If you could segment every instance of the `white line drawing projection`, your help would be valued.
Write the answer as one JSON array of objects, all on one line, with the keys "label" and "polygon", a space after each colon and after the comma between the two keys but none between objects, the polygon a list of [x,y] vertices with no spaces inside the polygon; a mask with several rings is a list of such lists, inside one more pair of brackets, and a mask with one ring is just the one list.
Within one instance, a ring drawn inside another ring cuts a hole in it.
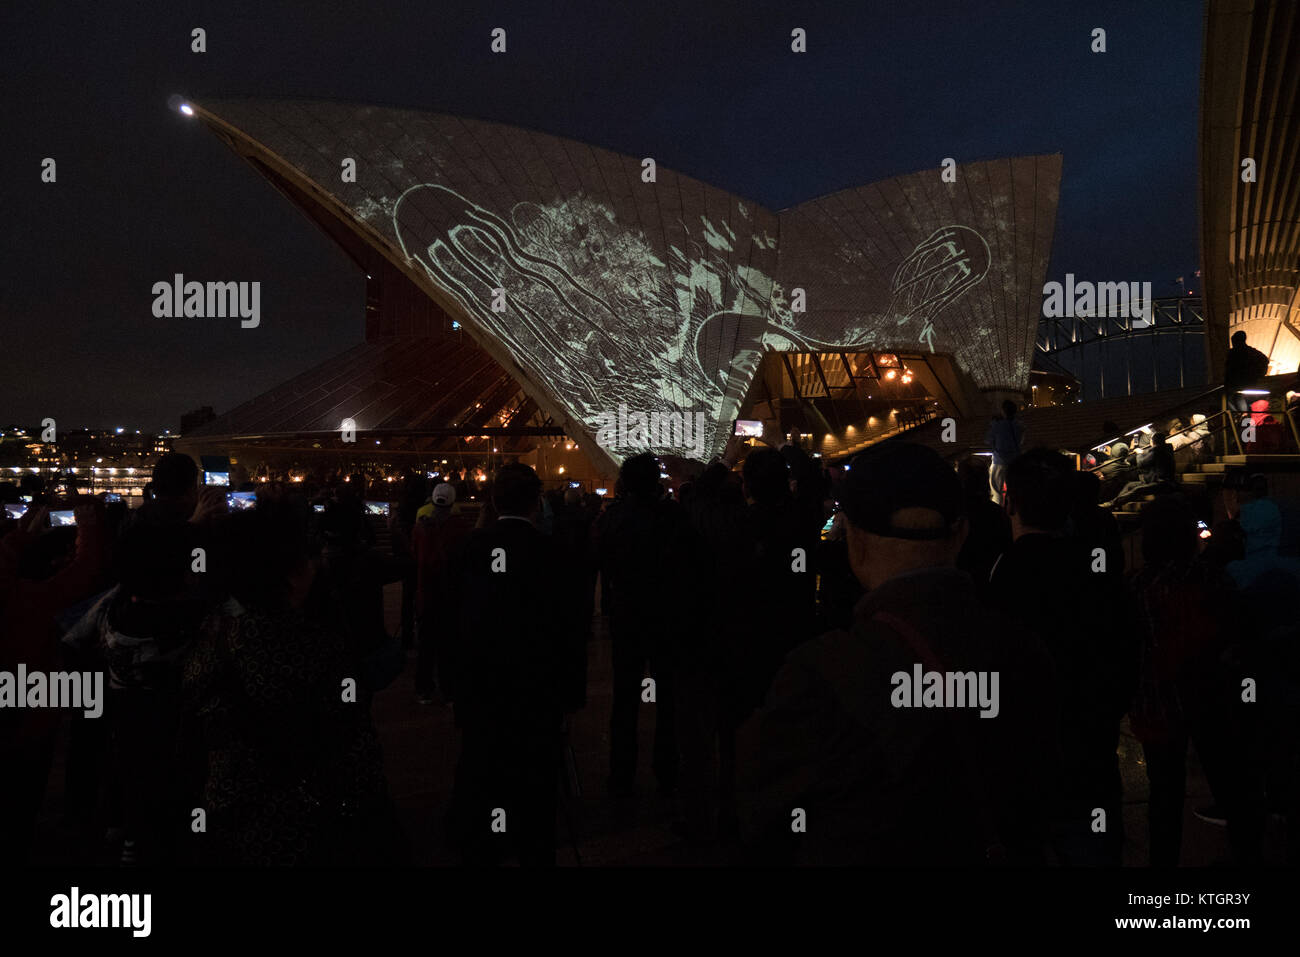
[{"label": "white line drawing projection", "polygon": [[926,343],[933,354],[934,317],[937,313],[983,280],[989,271],[990,255],[988,244],[978,232],[965,226],[949,225],[936,230],[913,251],[896,269],[891,285],[892,295],[890,309],[900,326],[919,318],[922,324],[917,341]]},{"label": "white line drawing projection", "polygon": [[[633,410],[669,409],[682,412],[706,409],[711,419],[703,446],[712,449],[726,443],[722,422],[739,405],[762,352],[758,342],[728,370],[708,370],[684,343],[695,343],[698,330],[728,316],[765,323],[773,279],[756,270],[740,270],[725,260],[727,225],[704,220],[698,231],[703,242],[691,240],[689,254],[672,245],[665,263],[637,232],[622,229],[610,209],[580,194],[551,204],[520,202],[502,217],[443,185],[427,183],[406,189],[393,206],[393,227],[404,255],[419,263],[432,282],[447,291],[511,352],[517,363],[548,383],[594,429],[602,414],[621,405]],[[506,290],[505,312],[491,310],[491,289]],[[684,454],[688,449],[652,448],[660,454]],[[438,237],[426,242],[431,227]]]},{"label": "white line drawing projection", "polygon": [[[603,416],[625,405],[630,411],[707,413],[706,456],[721,451],[766,353],[774,351],[925,351],[949,356],[962,373],[960,401],[971,415],[986,392],[1027,389],[1042,287],[1054,229],[1062,162],[1059,154],[976,161],[959,167],[960,190],[926,170],[846,189],[776,211],[658,164],[655,182],[641,180],[641,159],[565,138],[498,123],[424,111],[309,100],[224,100],[195,105],[196,113],[260,171],[328,202],[328,210],[424,289],[555,418],[606,468],[623,458],[594,439]],[[343,183],[337,174],[337,156],[357,157],[357,182]],[[793,312],[794,289],[803,289],[806,311]],[[653,448],[654,452],[681,456],[698,448]]]},{"label": "white line drawing projection", "polygon": [[[776,349],[848,349],[870,347],[887,316],[901,325],[920,320],[918,339],[933,351],[933,317],[985,277],[989,264],[989,247],[977,231],[957,224],[938,228],[895,269],[890,306],[884,315],[868,315],[830,340],[803,336],[771,275],[737,267],[725,259],[735,235],[732,226],[702,218],[701,242],[691,240],[689,254],[672,245],[665,263],[636,231],[621,228],[612,210],[581,194],[550,204],[520,202],[502,216],[437,183],[423,183],[405,190],[393,205],[393,228],[403,252],[509,350],[519,364],[548,383],[593,428],[603,413],[623,405],[630,409],[709,410],[713,421],[703,446],[714,450],[726,442],[723,427],[739,408],[765,351]],[[711,340],[732,342],[731,361],[723,368],[711,364],[705,344]],[[505,289],[505,312],[492,311],[492,289]],[[682,455],[691,450],[662,446],[656,453]]]}]

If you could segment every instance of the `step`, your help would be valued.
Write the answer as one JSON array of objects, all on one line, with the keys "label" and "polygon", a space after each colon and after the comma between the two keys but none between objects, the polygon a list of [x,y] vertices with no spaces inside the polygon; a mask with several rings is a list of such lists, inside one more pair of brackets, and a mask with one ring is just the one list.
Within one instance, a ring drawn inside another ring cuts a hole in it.
[{"label": "step", "polygon": [[1201,463],[1193,467],[1189,472],[1198,473],[1225,473],[1229,466],[1225,463],[1216,461],[1211,463]]},{"label": "step", "polygon": [[1216,462],[1228,465],[1281,465],[1300,466],[1300,455],[1294,454],[1249,453],[1244,455],[1238,455],[1216,456]]}]

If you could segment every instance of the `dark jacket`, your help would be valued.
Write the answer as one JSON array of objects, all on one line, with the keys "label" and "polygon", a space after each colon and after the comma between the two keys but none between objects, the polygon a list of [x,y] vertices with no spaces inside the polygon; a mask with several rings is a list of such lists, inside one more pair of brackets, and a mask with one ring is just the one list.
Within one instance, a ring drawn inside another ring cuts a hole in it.
[{"label": "dark jacket", "polygon": [[693,576],[684,573],[694,554],[693,541],[684,510],[672,499],[649,500],[639,496],[626,496],[613,503],[596,522],[595,538],[600,570],[608,589],[609,606],[603,610],[610,615],[614,640],[635,641],[645,655],[664,650],[660,641],[670,628],[680,629],[682,608],[677,596],[682,588],[694,588]]},{"label": "dark jacket", "polygon": [[453,590],[458,600],[457,626],[452,631],[441,660],[441,682],[447,696],[455,702],[458,721],[526,720],[529,715],[556,714],[574,707],[575,681],[570,671],[574,656],[571,646],[576,638],[558,598],[563,588],[552,544],[529,521],[505,516],[471,534],[453,564]]},{"label": "dark jacket", "polygon": [[990,572],[997,559],[1011,543],[1011,528],[1006,512],[989,499],[985,488],[980,488],[981,495],[968,499],[966,507],[966,513],[969,525],[969,533],[957,558],[957,567],[971,575],[978,588],[982,590],[987,584]]},{"label": "dark jacket", "polygon": [[1239,389],[1255,387],[1267,376],[1269,361],[1265,354],[1245,344],[1241,347],[1230,347],[1226,356],[1224,377],[1225,389],[1230,393]]},{"label": "dark jacket", "polygon": [[995,608],[1039,637],[1053,661],[1057,677],[1067,798],[1072,805],[1100,806],[1104,798],[1118,799],[1116,758],[1119,724],[1136,692],[1140,630],[1139,613],[1133,593],[1119,574],[1094,572],[1090,544],[1075,539],[1031,533],[1018,538],[998,562],[991,574],[989,596]]},{"label": "dark jacket", "polygon": [[450,592],[451,572],[451,561],[474,528],[469,520],[461,515],[452,513],[451,509],[440,510],[435,508],[434,516],[416,521],[412,536],[412,547],[417,569],[417,585],[416,608],[426,626],[441,628],[445,626],[444,617],[450,617],[449,607],[454,603]]},{"label": "dark jacket", "polygon": [[708,650],[721,673],[724,714],[736,722],[761,704],[772,679],[787,653],[816,634],[818,561],[821,554],[822,496],[821,478],[815,462],[800,448],[789,444],[780,449],[796,485],[795,492],[776,501],[747,504],[727,484],[731,477],[724,465],[711,466],[696,484],[691,509],[692,524],[699,543],[702,616],[713,644]]},{"label": "dark jacket", "polygon": [[[1040,647],[981,608],[971,578],[955,569],[935,568],[897,577],[865,596],[855,609],[852,630],[828,633],[795,649],[777,674],[760,717],[760,767],[753,805],[754,834],[775,857],[809,864],[962,865],[982,862],[991,832],[1018,859],[1033,860],[1043,836],[1044,801],[1042,777],[1052,775],[1050,665]],[[892,704],[895,672],[911,674],[918,655],[884,613],[897,617],[922,638],[946,671],[999,672],[997,718],[980,719],[978,709],[900,708]],[[790,827],[795,807],[807,812],[807,833],[795,834]]]}]

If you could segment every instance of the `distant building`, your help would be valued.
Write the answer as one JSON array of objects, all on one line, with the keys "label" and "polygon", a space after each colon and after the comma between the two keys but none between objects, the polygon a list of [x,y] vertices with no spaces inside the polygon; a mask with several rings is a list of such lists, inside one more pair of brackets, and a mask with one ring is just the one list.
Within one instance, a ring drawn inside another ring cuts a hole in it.
[{"label": "distant building", "polygon": [[[49,482],[59,475],[69,478],[80,492],[94,494],[111,490],[127,496],[138,496],[158,457],[159,443],[154,435],[141,432],[111,429],[82,429],[59,431],[56,442],[32,441],[39,433],[35,431],[6,429],[6,435],[0,439],[0,480],[15,480],[23,473],[38,473]],[[9,441],[13,432],[21,432],[17,442]]]}]

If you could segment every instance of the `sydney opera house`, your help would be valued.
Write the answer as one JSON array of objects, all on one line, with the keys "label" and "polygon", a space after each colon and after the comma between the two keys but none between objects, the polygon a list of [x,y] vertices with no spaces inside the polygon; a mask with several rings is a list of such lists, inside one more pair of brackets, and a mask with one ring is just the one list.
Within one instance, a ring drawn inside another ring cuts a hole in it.
[{"label": "sydney opera house", "polygon": [[1294,373],[1300,365],[1300,68],[1300,4],[1243,0],[1216,0],[1207,4],[1202,70],[1202,100],[1200,141],[1202,254],[1209,318],[1215,333],[1209,337],[1210,368],[1221,370],[1231,332],[1244,331],[1251,343],[1270,357],[1270,374]]},{"label": "sydney opera house", "polygon": [[[775,420],[829,460],[874,441],[952,415],[960,424],[959,448],[979,447],[989,411],[1007,396],[1026,400],[1046,361],[1035,348],[1062,173],[1060,154],[1007,158],[925,170],[829,194],[777,212],[638,156],[498,123],[433,113],[326,102],[196,99],[184,106],[342,247],[365,278],[364,340],[358,346],[220,417],[177,444],[191,453],[236,452],[245,461],[354,460],[361,452],[415,465],[453,456],[477,469],[513,456],[537,467],[544,478],[605,480],[627,454],[642,449],[702,460],[721,451],[736,419]],[[1300,72],[1284,68],[1300,59],[1300,14],[1295,4],[1217,0],[1206,6],[1201,92],[1200,203],[1205,369],[1211,383],[1221,374],[1230,332],[1241,330],[1270,357],[1270,374],[1292,373],[1300,362]],[[1156,393],[1041,417],[1035,431],[1068,447],[1093,436],[1102,417],[1141,423],[1204,389],[1200,374],[1177,395]],[[612,441],[605,424],[633,422]],[[341,428],[354,424],[357,443],[343,443]],[[664,426],[636,432],[636,421]]]},{"label": "sydney opera house", "polygon": [[[236,451],[245,460],[343,452],[342,424],[355,422],[357,449],[415,461],[471,451],[522,457],[549,477],[568,460],[568,475],[609,476],[625,456],[644,447],[661,454],[705,459],[722,450],[737,418],[776,419],[829,454],[936,414],[974,415],[1007,394],[1026,393],[1056,210],[1062,157],[1030,156],[931,169],[830,194],[779,212],[640,158],[538,132],[449,115],[324,102],[199,99],[185,106],[343,248],[366,278],[364,343],[211,422],[186,440],[193,452]],[[664,423],[663,430],[602,435],[600,425],[619,415]],[[573,455],[539,461],[537,455],[562,446]]]}]

